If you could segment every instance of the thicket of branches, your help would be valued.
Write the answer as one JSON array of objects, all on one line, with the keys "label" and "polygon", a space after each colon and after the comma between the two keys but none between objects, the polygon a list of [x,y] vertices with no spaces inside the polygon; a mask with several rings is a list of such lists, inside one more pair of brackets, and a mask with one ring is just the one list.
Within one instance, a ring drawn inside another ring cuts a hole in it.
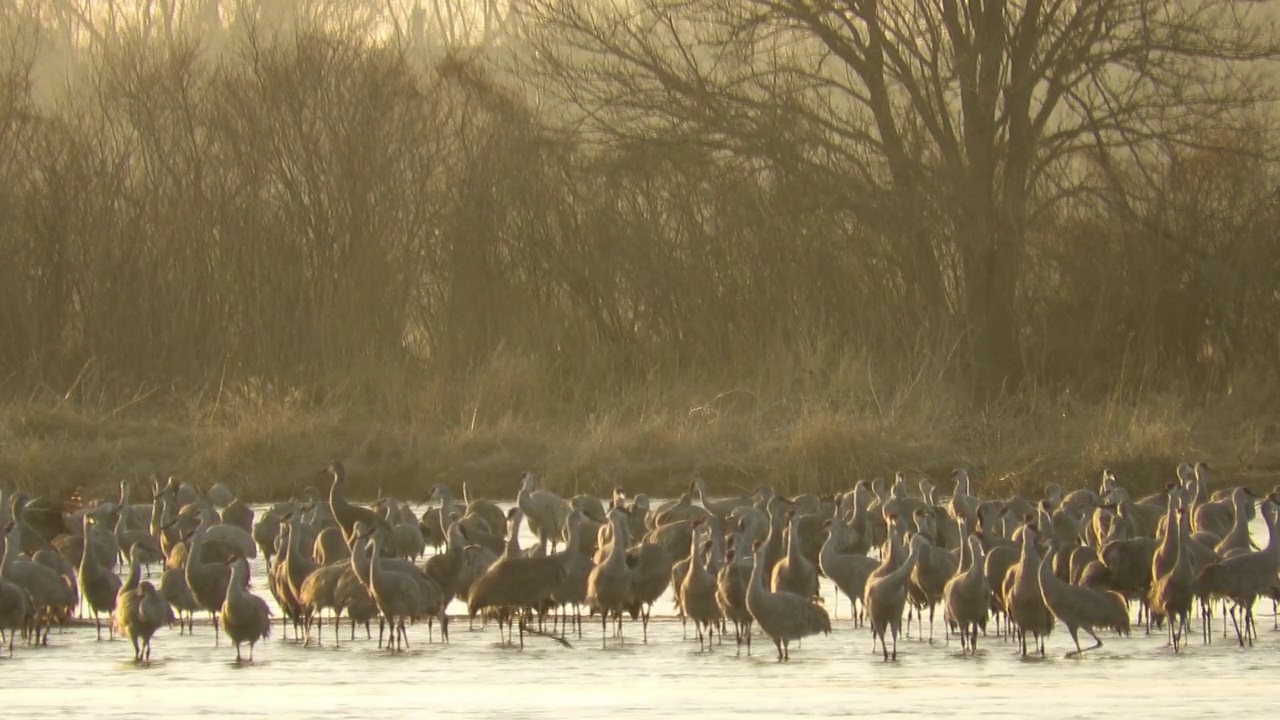
[{"label": "thicket of branches", "polygon": [[[317,389],[383,376],[464,379],[499,353],[528,360],[533,382],[555,384],[566,403],[642,377],[723,380],[752,376],[761,356],[821,350],[811,371],[850,355],[909,376],[925,363],[945,369],[959,386],[1031,384],[1088,393],[1130,386],[1217,390],[1245,371],[1280,384],[1280,214],[1264,78],[1235,75],[1221,97],[1205,90],[1207,75],[1270,55],[1266,37],[1227,36],[1209,58],[1209,35],[1144,38],[1150,52],[1125,63],[1165,62],[1162,82],[1184,79],[1181,110],[1141,97],[1141,112],[1125,116],[1110,92],[1074,88],[1071,119],[1040,129],[1062,144],[1033,143],[1021,178],[1002,177],[1019,140],[1009,113],[982,92],[1008,97],[1013,52],[978,56],[970,85],[962,72],[916,73],[983,24],[978,10],[947,22],[888,78],[888,93],[867,92],[865,35],[874,6],[759,2],[736,5],[650,3],[637,16],[668,20],[603,36],[609,15],[571,15],[574,3],[555,2],[528,16],[531,41],[440,57],[409,44],[320,29],[267,37],[246,30],[214,50],[199,42],[124,30],[87,44],[63,91],[42,92],[34,72],[45,36],[18,15],[5,18],[0,71],[0,375],[64,389],[89,367],[121,385],[185,386],[255,379]],[[847,65],[836,73],[786,42],[786,33],[804,33]],[[682,21],[724,31],[681,56]],[[1132,17],[1061,17],[1061,37]],[[1198,40],[1206,73],[1188,71],[1187,56],[1160,43]],[[983,119],[942,106],[985,107],[990,128],[955,127]],[[759,53],[763,37],[778,42],[768,74]],[[1107,0],[1069,7],[1132,9],[1138,3]],[[709,47],[723,52],[714,72],[703,70]],[[1015,35],[993,14],[1000,43]]]}]

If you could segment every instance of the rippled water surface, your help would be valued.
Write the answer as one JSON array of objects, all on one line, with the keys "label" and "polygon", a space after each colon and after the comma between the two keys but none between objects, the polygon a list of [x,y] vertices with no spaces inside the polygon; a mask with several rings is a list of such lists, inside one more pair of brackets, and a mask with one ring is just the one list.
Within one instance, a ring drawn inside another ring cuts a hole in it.
[{"label": "rippled water surface", "polygon": [[[1101,633],[1105,646],[1076,660],[1062,657],[1073,645],[1060,626],[1047,642],[1048,658],[1022,660],[1013,646],[995,637],[979,638],[977,658],[962,658],[958,642],[946,643],[939,610],[934,645],[914,637],[899,644],[899,661],[886,664],[872,650],[869,630],[852,628],[847,597],[837,600],[833,635],[806,639],[786,664],[778,664],[768,638],[756,637],[753,657],[739,652],[732,640],[701,653],[695,638],[685,640],[667,597],[657,603],[647,645],[640,642],[640,626],[627,624],[627,645],[601,649],[599,624],[584,622],[584,635],[568,649],[546,638],[528,637],[523,651],[499,647],[496,627],[468,630],[462,603],[454,602],[450,644],[428,643],[426,625],[410,627],[411,650],[391,656],[360,630],[354,643],[344,625],[340,649],[327,626],[323,647],[305,647],[283,638],[278,623],[270,640],[259,644],[253,664],[237,665],[231,644],[215,645],[211,626],[198,620],[193,637],[162,629],[155,637],[151,664],[135,666],[128,640],[96,641],[93,626],[54,631],[48,648],[17,647],[14,658],[0,658],[3,715],[18,718],[166,715],[401,717],[671,717],[951,715],[1091,718],[1123,708],[1124,715],[1195,717],[1237,712],[1260,716],[1273,710],[1273,690],[1280,665],[1280,632],[1274,631],[1270,601],[1259,602],[1256,615],[1260,637],[1254,647],[1242,650],[1216,626],[1212,645],[1201,645],[1197,632],[1189,649],[1176,657],[1159,630],[1147,637],[1138,627],[1131,639]],[[253,564],[254,590],[272,604],[261,557]],[[822,581],[829,610],[834,586]]]}]

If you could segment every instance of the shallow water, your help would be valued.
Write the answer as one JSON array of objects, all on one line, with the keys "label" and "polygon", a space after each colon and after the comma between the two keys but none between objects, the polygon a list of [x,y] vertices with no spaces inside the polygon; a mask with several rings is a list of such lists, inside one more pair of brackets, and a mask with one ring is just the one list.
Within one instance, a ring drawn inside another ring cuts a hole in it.
[{"label": "shallow water", "polygon": [[[848,599],[839,597],[832,636],[805,639],[788,664],[778,664],[768,639],[757,635],[752,657],[738,651],[732,640],[703,653],[692,635],[686,641],[667,597],[656,604],[647,644],[640,643],[640,624],[626,624],[626,644],[600,649],[600,625],[584,620],[584,637],[566,648],[544,637],[527,637],[524,651],[499,647],[496,627],[468,631],[463,603],[454,602],[450,644],[428,643],[425,624],[409,628],[411,650],[392,656],[358,630],[354,643],[345,624],[340,648],[334,647],[331,627],[326,626],[323,647],[303,647],[274,628],[273,638],[258,645],[254,663],[237,665],[231,644],[214,645],[212,627],[198,618],[194,637],[163,629],[155,638],[151,664],[135,666],[128,640],[96,641],[93,626],[54,631],[48,648],[16,647],[15,657],[0,658],[4,715],[21,718],[162,715],[404,717],[426,713],[446,717],[670,717],[955,715],[1073,717],[1090,718],[1122,708],[1149,716],[1190,717],[1236,711],[1259,715],[1271,709],[1271,692],[1280,662],[1280,632],[1274,631],[1270,602],[1259,602],[1256,615],[1260,637],[1253,648],[1240,649],[1233,637],[1223,640],[1219,621],[1211,645],[1201,645],[1197,629],[1187,650],[1176,657],[1160,630],[1147,637],[1139,627],[1130,639],[1101,633],[1104,646],[1076,660],[1062,657],[1073,645],[1060,626],[1047,642],[1048,658],[1020,659],[1013,643],[993,637],[979,638],[977,657],[962,657],[958,642],[946,643],[939,609],[934,645],[914,637],[899,643],[899,661],[885,664],[872,648],[869,630],[851,627]],[[272,604],[261,557],[253,565],[254,590]],[[830,610],[833,587],[822,581]]]}]

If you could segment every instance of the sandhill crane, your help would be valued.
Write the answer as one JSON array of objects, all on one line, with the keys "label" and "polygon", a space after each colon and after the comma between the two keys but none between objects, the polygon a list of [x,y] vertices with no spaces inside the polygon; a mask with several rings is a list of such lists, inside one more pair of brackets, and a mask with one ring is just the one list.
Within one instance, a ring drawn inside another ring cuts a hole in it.
[{"label": "sandhill crane", "polygon": [[272,596],[284,615],[284,622],[293,624],[296,638],[301,620],[301,608],[289,583],[288,573],[289,557],[296,555],[297,541],[296,527],[292,521],[292,515],[286,515],[281,524],[281,533],[279,540],[282,546],[275,564],[268,567],[268,587]]},{"label": "sandhill crane", "polygon": [[691,550],[691,560],[684,575],[680,580],[680,608],[683,615],[694,622],[701,650],[704,646],[704,628],[706,637],[706,647],[710,646],[715,627],[722,616],[716,601],[716,576],[706,568],[706,561],[713,547],[712,541],[695,542]]},{"label": "sandhill crane", "polygon": [[530,530],[534,532],[542,543],[549,543],[553,552],[558,546],[565,522],[572,509],[569,503],[551,491],[535,487],[536,479],[533,473],[526,471],[520,477],[521,486],[517,496],[517,504],[526,516]]},{"label": "sandhill crane", "polygon": [[[565,549],[556,557],[566,569],[565,578],[552,590],[551,600],[562,609],[562,615],[567,621],[567,609],[570,604],[573,608],[574,623],[578,636],[581,637],[581,606],[586,603],[588,577],[596,565],[591,558],[581,551],[581,525],[584,520],[582,511],[576,510],[570,516],[567,523],[568,535]],[[568,632],[562,629],[562,634]]]},{"label": "sandhill crane", "polygon": [[709,498],[706,491],[706,483],[701,477],[694,480],[694,488],[697,494],[697,498],[707,512],[725,519],[737,508],[751,505],[754,499],[750,497],[733,497],[716,500]]},{"label": "sandhill crane", "polygon": [[404,621],[428,616],[432,611],[429,599],[420,585],[409,575],[385,569],[379,560],[381,556],[379,542],[375,534],[370,541],[371,560],[365,585],[392,634],[388,649],[394,648],[398,651],[409,645]]},{"label": "sandhill crane", "polygon": [[938,603],[942,601],[942,593],[946,583],[956,572],[957,558],[948,551],[936,545],[935,512],[929,509],[916,510],[915,518],[920,532],[928,541],[922,548],[908,582],[908,592],[910,598],[919,610],[920,622],[923,626],[923,610],[926,605],[929,610],[930,634],[929,639],[932,643],[935,610]]},{"label": "sandhill crane", "polygon": [[391,522],[394,541],[401,555],[412,560],[416,560],[425,554],[426,541],[418,522]]},{"label": "sandhill crane", "polygon": [[267,566],[271,567],[275,551],[276,541],[279,535],[281,519],[285,514],[298,512],[297,504],[293,502],[293,507],[278,514],[274,509],[266,511],[255,524],[252,530],[251,535],[263,556]]},{"label": "sandhill crane", "polygon": [[1039,571],[1041,563],[1035,544],[1034,530],[1029,525],[1022,527],[1021,540],[1022,547],[1019,561],[1008,569],[1002,583],[1002,591],[1005,598],[1005,609],[1009,620],[1017,629],[1022,656],[1027,656],[1026,633],[1031,633],[1033,640],[1033,650],[1037,649],[1044,656],[1044,640],[1053,628],[1053,617],[1042,596]]},{"label": "sandhill crane", "polygon": [[297,529],[301,523],[298,518],[285,517],[285,527],[287,532],[288,544],[279,564],[282,568],[283,585],[280,589],[279,596],[281,610],[294,624],[295,640],[303,620],[303,605],[300,599],[301,588],[307,577],[317,570],[318,565],[300,549]]},{"label": "sandhill crane", "polygon": [[447,542],[446,529],[450,521],[449,518],[461,510],[455,506],[451,491],[447,484],[437,484],[431,488],[426,500],[428,504],[436,500],[442,501],[440,507],[429,507],[422,512],[419,522],[425,541],[437,550]]},{"label": "sandhill crane", "polygon": [[631,573],[631,581],[630,585],[631,597],[628,608],[633,620],[639,618],[642,623],[642,641],[647,643],[647,628],[650,620],[652,604],[660,598],[670,585],[671,581],[672,557],[663,545],[647,542],[641,543],[627,551],[626,563]]},{"label": "sandhill crane", "polygon": [[734,545],[726,553],[725,564],[717,570],[715,598],[717,605],[723,617],[734,623],[737,643],[740,647],[745,639],[750,654],[750,642],[753,619],[746,605],[746,591],[753,560],[744,534],[734,534]]},{"label": "sandhill crane", "polygon": [[[1096,635],[1095,628],[1110,627],[1125,634],[1130,626],[1124,597],[1113,591],[1101,591],[1087,587],[1072,585],[1061,580],[1052,571],[1052,553],[1057,549],[1051,544],[1051,550],[1039,563],[1038,577],[1042,599],[1049,610],[1066,627],[1076,647],[1075,651],[1067,653],[1068,658],[1102,646],[1102,642]],[[1077,633],[1082,629],[1096,641],[1092,647],[1081,649]],[[1035,531],[1028,527],[1027,536],[1035,536]]]},{"label": "sandhill crane", "polygon": [[789,526],[786,542],[786,555],[772,568],[770,587],[775,592],[787,591],[805,598],[816,596],[819,588],[816,570],[811,562],[801,553],[800,517],[795,511],[789,511],[785,516]]},{"label": "sandhill crane", "polygon": [[1174,553],[1173,561],[1167,571],[1152,571],[1157,576],[1152,588],[1150,603],[1151,610],[1164,615],[1169,626],[1170,639],[1176,654],[1182,643],[1182,636],[1187,626],[1189,613],[1194,599],[1194,578],[1190,555],[1182,551],[1183,542],[1181,530],[1171,522],[1166,534],[1173,537]]},{"label": "sandhill crane", "polygon": [[[205,553],[216,547],[220,556],[212,559],[214,561],[221,562],[233,555],[247,559],[253,559],[257,557],[258,549],[249,531],[239,526],[211,522],[206,527],[204,534]],[[208,509],[200,511],[201,519],[210,518],[217,518],[217,514],[213,511]],[[203,559],[206,563],[212,560],[206,554]]]},{"label": "sandhill crane", "polygon": [[[490,532],[478,527],[470,527],[459,521],[459,529],[468,544],[483,547],[496,556],[504,553],[509,540],[502,535]],[[505,518],[502,525],[506,524]]]},{"label": "sandhill crane", "polygon": [[37,621],[33,640],[46,645],[50,623],[66,617],[75,606],[75,583],[51,568],[20,556],[18,551],[22,543],[22,525],[15,519],[5,527],[5,542],[3,558],[0,562],[0,577],[10,581],[26,592],[29,597]]},{"label": "sandhill crane", "polygon": [[626,562],[626,552],[630,537],[630,531],[625,512],[616,506],[608,514],[612,530],[613,541],[606,559],[595,567],[588,576],[586,602],[600,614],[602,626],[602,648],[605,647],[609,618],[614,616],[617,637],[622,641],[622,612],[632,600],[632,576]]},{"label": "sandhill crane", "polygon": [[222,508],[219,514],[222,524],[236,527],[250,533],[254,525],[255,514],[252,508],[241,499],[237,497],[232,499],[227,505],[214,504]]},{"label": "sandhill crane", "polygon": [[334,635],[335,645],[340,644],[339,624],[344,607],[338,600],[337,592],[338,586],[343,577],[349,575],[355,579],[350,563],[338,563],[317,568],[306,576],[297,593],[297,599],[300,609],[306,637],[305,644],[310,645],[312,638],[311,630],[313,622],[317,623],[318,630],[316,638],[317,643],[322,642],[323,632],[323,610],[328,609],[334,612]]},{"label": "sandhill crane", "polygon": [[218,508],[227,508],[235,499],[235,495],[225,483],[219,482],[211,485],[205,494],[207,500],[213,505]]},{"label": "sandhill crane", "polygon": [[215,632],[215,646],[219,643],[220,628],[218,614],[225,605],[229,584],[233,575],[232,568],[225,563],[206,563],[202,561],[202,550],[205,534],[210,524],[209,515],[203,515],[199,526],[191,534],[185,564],[185,575],[188,587],[193,597],[202,608],[209,612]]},{"label": "sandhill crane", "polygon": [[705,517],[677,520],[661,524],[646,533],[641,539],[642,543],[661,546],[673,560],[679,560],[687,557],[696,525],[707,521]]},{"label": "sandhill crane", "polygon": [[968,538],[966,550],[963,554],[960,565],[962,569],[945,584],[943,592],[944,616],[949,623],[954,623],[960,630],[962,650],[967,649],[970,654],[976,654],[976,644],[979,627],[985,630],[989,606],[989,589],[986,582],[980,537],[975,534]]},{"label": "sandhill crane", "polygon": [[9,653],[12,657],[15,636],[28,627],[28,623],[33,614],[33,609],[27,592],[14,583],[0,577],[0,646],[3,646],[6,636],[9,648]]},{"label": "sandhill crane", "polygon": [[606,522],[606,510],[603,500],[597,496],[579,493],[570,499],[571,509],[582,512],[582,520],[589,520],[598,524]]},{"label": "sandhill crane", "polygon": [[[314,540],[310,545],[312,559],[319,565],[328,565],[338,563],[343,563],[349,560],[351,550],[345,541],[340,528],[335,526],[324,528],[317,533]],[[306,547],[306,530],[309,526],[304,523],[300,523],[295,526],[294,531],[299,533],[298,548]]]},{"label": "sandhill crane", "polygon": [[332,480],[329,498],[329,505],[335,519],[342,531],[347,544],[351,545],[355,532],[356,522],[363,522],[375,531],[380,538],[383,551],[390,557],[397,555],[392,528],[384,519],[371,509],[350,503],[346,497],[347,473],[344,462],[334,459],[323,472],[328,474]]},{"label": "sandhill crane", "polygon": [[1244,611],[1244,629],[1243,633],[1232,609],[1232,618],[1240,645],[1244,647],[1246,635],[1252,645],[1253,605],[1258,597],[1268,593],[1275,584],[1277,574],[1280,570],[1280,541],[1277,537],[1276,505],[1280,505],[1280,498],[1273,494],[1263,501],[1263,516],[1269,531],[1269,542],[1263,550],[1244,553],[1209,564],[1201,570],[1197,579],[1207,592],[1213,595],[1231,600]]},{"label": "sandhill crane", "polygon": [[[97,547],[99,543],[108,545],[113,555],[127,550],[137,543],[143,548],[143,562],[149,569],[150,565],[162,562],[164,558],[160,540],[147,529],[132,529],[126,523],[127,514],[121,513],[117,517],[114,533],[107,533],[95,523],[85,528],[84,537],[86,546]],[[112,564],[100,563],[108,571],[113,569]],[[93,538],[95,542],[91,543],[89,538]]]},{"label": "sandhill crane", "polygon": [[830,618],[825,609],[815,599],[784,591],[776,592],[766,590],[764,584],[765,544],[758,541],[754,547],[754,563],[746,593],[747,607],[757,625],[773,640],[778,653],[778,662],[789,660],[789,642],[820,633],[831,634]]},{"label": "sandhill crane", "polygon": [[429,557],[423,567],[424,573],[439,587],[441,594],[441,607],[446,607],[458,594],[459,577],[463,569],[465,540],[462,536],[459,522],[449,522],[446,532],[446,541],[444,550]]},{"label": "sandhill crane", "polygon": [[[114,637],[114,625],[110,621],[110,615],[116,611],[116,596],[121,584],[120,578],[99,563],[95,553],[91,551],[82,552],[78,576],[81,595],[87,602],[94,616],[97,639],[101,641],[101,628],[100,613],[107,613],[109,617],[109,635]],[[87,539],[92,521],[90,515],[85,514],[82,519],[82,526]],[[140,556],[143,551],[141,545],[135,545]]]},{"label": "sandhill crane", "polygon": [[463,524],[465,528],[468,520],[474,519],[485,524],[491,532],[501,532],[505,525],[505,513],[493,501],[483,498],[475,498],[470,495],[467,484],[464,480],[462,486],[463,502],[465,506],[463,517]]},{"label": "sandhill crane", "polygon": [[[490,609],[497,610],[500,635],[504,619],[508,626],[508,643],[514,616],[518,616],[519,644],[523,650],[523,636],[526,630],[524,609],[543,606],[567,575],[567,568],[560,558],[554,556],[524,557],[513,554],[505,554],[492,564],[485,573],[472,584],[468,597],[468,613],[474,614]],[[519,512],[512,519],[512,536],[519,527]]]},{"label": "sandhill crane", "polygon": [[[696,559],[697,552],[691,549],[689,555],[677,561],[672,565],[671,574],[672,603],[682,624],[682,639],[687,639],[687,617],[684,613],[682,604],[683,580],[689,569],[690,564]],[[705,518],[698,518],[691,522],[691,531],[689,539],[692,548],[696,548],[697,544],[701,542],[701,534],[707,529],[704,524]]]},{"label": "sandhill crane", "polygon": [[855,627],[860,625],[862,617],[860,606],[864,597],[866,584],[871,573],[880,563],[876,560],[869,557],[864,553],[854,553],[841,552],[841,548],[849,546],[848,537],[855,532],[841,518],[834,518],[825,522],[828,532],[828,540],[823,546],[819,560],[819,565],[824,575],[831,579],[839,591],[844,593],[850,599],[851,615]]},{"label": "sandhill crane", "polygon": [[[46,537],[46,533],[51,533],[48,522],[39,522],[43,518],[47,518],[47,514],[34,509],[29,508],[33,501],[26,493],[18,493],[13,495],[10,501],[12,521],[19,529],[18,535],[20,542],[19,552],[25,553],[29,557],[41,550],[50,550],[54,549],[49,540],[57,535],[66,531],[61,528]],[[29,521],[34,521],[42,528],[37,528]],[[62,524],[60,517],[58,524]]]},{"label": "sandhill crane", "polygon": [[709,514],[708,510],[693,504],[694,491],[695,483],[691,482],[687,491],[681,494],[680,498],[675,502],[666,504],[645,518],[647,529],[652,530],[665,524],[683,521],[690,521],[701,517],[705,517]]},{"label": "sandhill crane", "polygon": [[[442,623],[442,632],[447,633],[447,617],[443,612],[440,587],[413,563],[401,558],[382,557],[380,551],[376,555],[365,550],[372,550],[372,541],[378,537],[374,529],[359,520],[355,526],[357,534],[353,542],[350,564],[356,576],[369,592],[370,602],[374,600],[368,577],[373,571],[370,565],[376,563],[381,571],[402,576],[414,583],[417,588],[414,598],[419,594],[425,599],[425,608],[408,617],[411,621],[426,617],[430,633],[437,615]],[[342,579],[337,592],[339,604],[347,597],[355,600],[363,600],[356,592],[344,593]],[[382,632],[385,628],[385,614],[380,625],[379,647],[382,647]],[[352,610],[351,605],[346,605],[350,617]],[[392,632],[396,633],[399,629],[393,625]]]},{"label": "sandhill crane", "polygon": [[[924,536],[918,534],[912,537],[909,553],[904,561],[894,570],[875,575],[868,581],[863,600],[867,615],[870,620],[874,643],[875,638],[879,638],[883,652],[884,660],[896,659],[896,646],[907,596],[907,584],[909,577],[928,542]],[[891,655],[886,642],[886,634],[892,634],[893,650]],[[887,557],[882,568],[890,561]]]},{"label": "sandhill crane", "polygon": [[120,634],[129,638],[133,645],[135,653],[135,662],[150,661],[151,642],[155,632],[172,620],[172,612],[169,605],[150,581],[139,582],[137,590],[123,591],[117,604],[115,623]]},{"label": "sandhill crane", "polygon": [[241,558],[232,558],[229,563],[230,576],[225,598],[221,611],[223,629],[236,647],[236,661],[242,662],[241,645],[246,642],[250,644],[249,661],[253,662],[254,647],[259,639],[270,637],[271,628],[270,611],[265,601],[260,597],[247,590],[249,568],[247,561]]},{"label": "sandhill crane", "polygon": [[1257,496],[1247,487],[1237,487],[1232,492],[1231,499],[1233,507],[1231,528],[1214,549],[1219,555],[1226,557],[1230,553],[1241,551],[1247,552],[1256,549],[1251,540],[1248,525],[1247,509],[1251,506],[1251,499]]},{"label": "sandhill crane", "polygon": [[193,632],[194,613],[202,609],[192,594],[186,580],[186,569],[185,562],[190,558],[189,554],[184,556],[183,564],[175,568],[166,569],[161,576],[159,590],[162,597],[168,602],[175,612],[181,635],[185,632]]},{"label": "sandhill crane", "polygon": [[1123,596],[1137,600],[1145,608],[1150,595],[1153,560],[1157,544],[1155,539],[1147,537],[1140,537],[1112,541],[1105,544],[1099,553],[1101,560],[1111,571],[1114,589]]}]

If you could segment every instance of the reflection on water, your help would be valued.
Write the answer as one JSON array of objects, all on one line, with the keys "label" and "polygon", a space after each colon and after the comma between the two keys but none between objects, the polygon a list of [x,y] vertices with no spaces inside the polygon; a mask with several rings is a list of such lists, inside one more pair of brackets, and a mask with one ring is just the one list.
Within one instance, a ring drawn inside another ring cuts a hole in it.
[{"label": "reflection on water", "polygon": [[[1101,633],[1105,646],[1079,659],[1063,659],[1072,642],[1060,627],[1048,642],[1049,658],[1018,658],[1014,645],[993,637],[979,638],[977,658],[962,658],[958,642],[944,642],[940,611],[935,645],[913,639],[899,643],[899,662],[884,664],[873,650],[869,631],[850,627],[848,598],[838,598],[834,635],[805,639],[787,665],[774,662],[773,647],[758,637],[755,657],[740,655],[732,641],[700,654],[696,639],[685,640],[667,597],[657,603],[647,645],[639,644],[639,627],[628,627],[628,645],[600,650],[598,623],[584,622],[584,638],[568,649],[547,638],[527,637],[524,652],[497,647],[497,627],[468,631],[462,603],[452,605],[451,644],[428,644],[425,624],[410,628],[411,650],[395,657],[381,650],[359,630],[353,643],[344,624],[341,648],[335,648],[327,625],[323,646],[306,648],[283,638],[278,624],[271,640],[259,644],[254,665],[236,665],[231,644],[214,647],[212,627],[198,621],[194,637],[163,629],[155,638],[151,665],[134,666],[128,641],[96,642],[92,625],[51,634],[49,648],[16,647],[16,657],[0,659],[4,691],[0,706],[7,717],[137,717],[141,711],[155,715],[404,717],[424,715],[467,718],[513,714],[520,717],[672,717],[946,715],[1094,717],[1120,709],[1148,716],[1191,717],[1222,713],[1224,708],[1260,715],[1270,709],[1273,682],[1280,665],[1280,632],[1274,631],[1270,602],[1258,603],[1259,639],[1253,649],[1238,649],[1234,637],[1223,640],[1219,618],[1212,645],[1199,644],[1198,624],[1188,651],[1175,657],[1162,632],[1147,636],[1137,626],[1131,639]],[[254,565],[254,589],[271,603],[261,559]],[[823,591],[830,607],[834,588],[823,580]]]}]

